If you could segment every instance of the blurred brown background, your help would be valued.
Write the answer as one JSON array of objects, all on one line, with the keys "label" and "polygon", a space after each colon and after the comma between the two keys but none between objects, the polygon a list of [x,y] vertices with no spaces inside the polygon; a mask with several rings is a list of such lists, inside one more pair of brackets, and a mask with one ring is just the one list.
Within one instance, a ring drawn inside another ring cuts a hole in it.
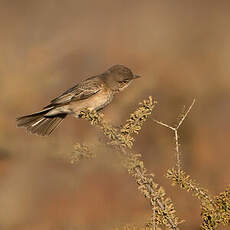
[{"label": "blurred brown background", "polygon": [[[0,230],[7,230],[76,230],[105,230],[128,223],[142,225],[151,215],[151,207],[138,191],[133,179],[120,167],[116,157],[108,152],[99,154],[95,160],[81,162],[76,168],[58,160],[54,156],[71,152],[75,142],[93,142],[103,135],[86,121],[67,118],[51,137],[41,137],[30,135],[23,129],[16,129],[15,117],[33,112],[44,106],[53,98],[85,77],[102,72],[114,64],[123,64],[144,77],[134,83],[105,109],[105,117],[115,125],[124,122],[140,101],[151,95],[159,102],[152,116],[173,125],[184,105],[189,106],[195,97],[196,103],[180,132],[185,170],[212,194],[217,194],[225,189],[230,180],[229,154],[230,124],[230,1],[144,1],[110,1],[44,0],[36,1],[22,0],[18,1],[0,0],[0,89],[1,93],[0,132]],[[174,141],[170,131],[148,120],[137,138],[135,146],[136,152],[143,153],[143,158],[147,168],[156,175],[157,182],[165,187],[169,196],[173,199],[179,216],[187,221],[180,228],[185,229],[199,229],[200,219],[199,202],[189,194],[171,186],[169,181],[164,177],[166,170],[174,165]]]}]

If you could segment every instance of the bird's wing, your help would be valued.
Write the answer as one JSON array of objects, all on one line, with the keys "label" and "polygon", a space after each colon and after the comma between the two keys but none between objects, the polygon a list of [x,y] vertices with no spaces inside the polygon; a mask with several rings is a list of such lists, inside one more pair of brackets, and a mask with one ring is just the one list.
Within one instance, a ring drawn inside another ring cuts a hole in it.
[{"label": "bird's wing", "polygon": [[82,100],[86,99],[95,94],[99,92],[102,88],[102,87],[99,81],[93,80],[86,80],[82,82],[69,89],[59,96],[51,101],[50,103],[47,107],[55,105],[59,105],[68,104],[69,102],[74,100],[75,101]]}]

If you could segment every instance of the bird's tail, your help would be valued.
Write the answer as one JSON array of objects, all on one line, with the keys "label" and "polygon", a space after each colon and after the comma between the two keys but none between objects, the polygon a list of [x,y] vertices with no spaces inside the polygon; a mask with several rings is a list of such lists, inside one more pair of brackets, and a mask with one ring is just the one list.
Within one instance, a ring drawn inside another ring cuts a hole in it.
[{"label": "bird's tail", "polygon": [[34,134],[37,134],[42,136],[49,135],[57,128],[66,116],[68,114],[58,114],[54,116],[46,116],[46,114],[52,109],[46,109],[39,112],[24,116],[17,118],[17,126],[20,127],[24,127],[29,131]]}]

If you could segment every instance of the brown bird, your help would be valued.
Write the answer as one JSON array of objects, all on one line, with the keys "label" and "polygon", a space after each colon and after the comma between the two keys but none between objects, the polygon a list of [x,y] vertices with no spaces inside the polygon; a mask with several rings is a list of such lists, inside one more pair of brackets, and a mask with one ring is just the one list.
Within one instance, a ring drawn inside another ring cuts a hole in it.
[{"label": "brown bird", "polygon": [[138,75],[134,75],[130,69],[122,65],[115,65],[110,68],[105,72],[99,75],[94,76],[81,81],[80,83],[69,89],[59,96],[51,101],[50,104],[45,107],[40,111],[35,113],[17,118],[17,127],[25,127],[29,131],[34,134],[43,135],[41,136],[49,135],[56,129],[67,115],[72,115],[75,117],[80,118],[80,111],[87,109],[91,111],[94,110],[98,111],[108,105],[113,99],[114,95],[118,93],[127,87],[135,79],[140,77]]}]

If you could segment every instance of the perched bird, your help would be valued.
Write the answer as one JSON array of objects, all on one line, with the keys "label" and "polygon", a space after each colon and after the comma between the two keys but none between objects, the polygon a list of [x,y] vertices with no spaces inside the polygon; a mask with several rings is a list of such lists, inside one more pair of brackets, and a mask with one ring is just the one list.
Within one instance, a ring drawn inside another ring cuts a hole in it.
[{"label": "perched bird", "polygon": [[118,93],[127,87],[135,79],[140,77],[138,75],[134,75],[130,69],[122,65],[115,65],[110,68],[105,72],[99,75],[94,76],[81,81],[80,83],[69,89],[59,96],[51,101],[50,104],[45,107],[40,111],[35,113],[17,118],[17,127],[25,127],[29,131],[34,134],[43,135],[41,136],[49,135],[56,129],[67,115],[72,115],[75,117],[80,118],[80,111],[87,109],[91,111],[94,110],[98,111],[108,105],[113,99],[114,95]]}]

